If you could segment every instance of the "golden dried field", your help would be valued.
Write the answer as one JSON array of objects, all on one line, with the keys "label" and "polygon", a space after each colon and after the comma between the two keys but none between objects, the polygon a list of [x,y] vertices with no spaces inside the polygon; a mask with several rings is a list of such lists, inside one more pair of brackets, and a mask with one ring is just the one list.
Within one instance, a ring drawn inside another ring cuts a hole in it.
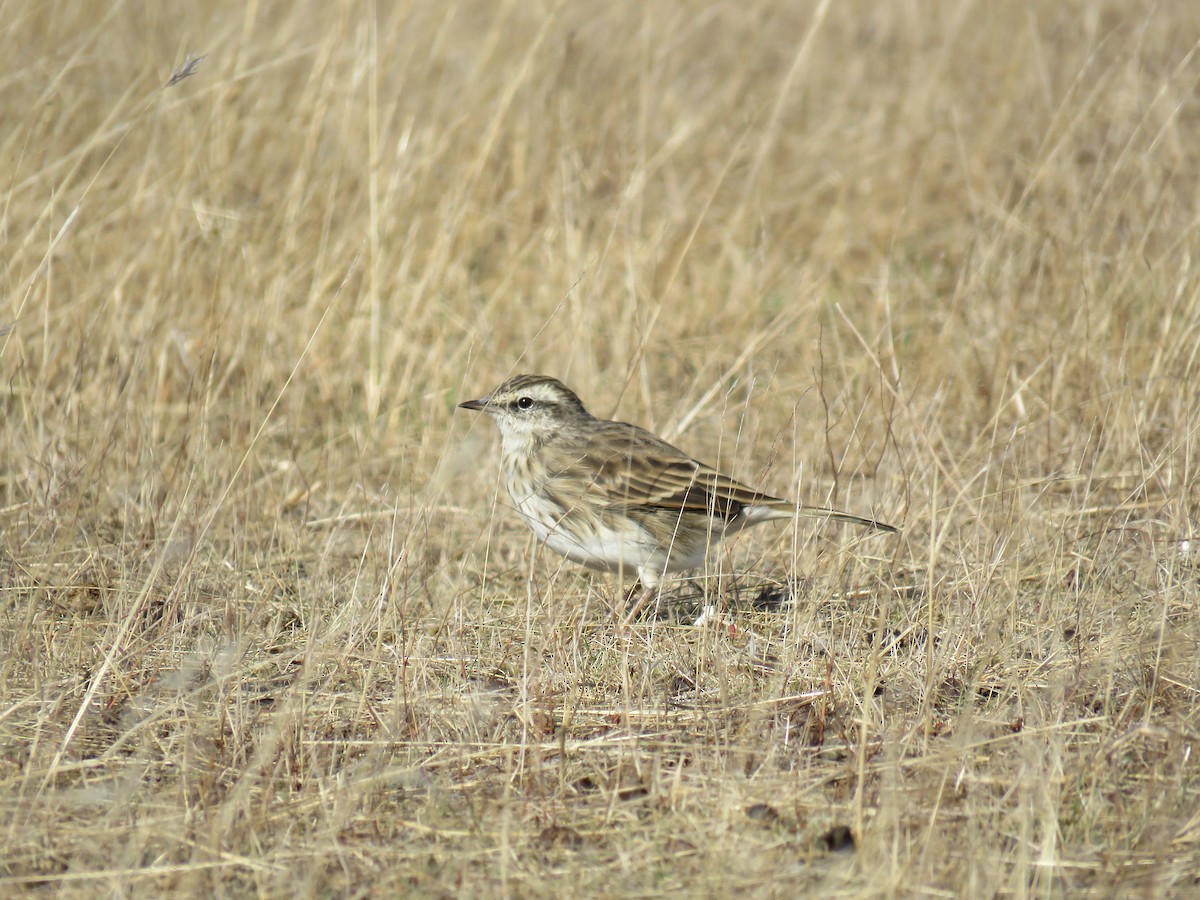
[{"label": "golden dried field", "polygon": [[[0,4],[0,877],[4,896],[910,896],[1194,896],[1200,871],[1200,3],[1132,0],[726,3],[32,2]],[[499,482],[496,428],[456,406],[520,371],[560,376],[599,414],[638,423],[763,490],[896,523],[899,538],[811,520],[760,526],[729,542],[628,629],[613,623],[624,585],[535,546]]]}]

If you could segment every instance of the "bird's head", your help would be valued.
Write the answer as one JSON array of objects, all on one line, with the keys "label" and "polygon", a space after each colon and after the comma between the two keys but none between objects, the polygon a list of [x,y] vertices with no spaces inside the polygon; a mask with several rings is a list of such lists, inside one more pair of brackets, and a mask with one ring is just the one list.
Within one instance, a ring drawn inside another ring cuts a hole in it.
[{"label": "bird's head", "polygon": [[542,375],[518,375],[503,383],[484,398],[462,402],[459,408],[485,412],[493,418],[500,430],[506,447],[534,446],[546,443],[566,428],[585,423],[592,418],[576,394],[557,379]]}]

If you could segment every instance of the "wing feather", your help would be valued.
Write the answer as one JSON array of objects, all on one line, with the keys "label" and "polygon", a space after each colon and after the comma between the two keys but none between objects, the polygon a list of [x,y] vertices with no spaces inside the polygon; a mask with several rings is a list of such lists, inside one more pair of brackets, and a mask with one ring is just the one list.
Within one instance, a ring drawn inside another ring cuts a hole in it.
[{"label": "wing feather", "polygon": [[727,520],[737,517],[746,506],[762,504],[792,506],[787,502],[755,490],[690,457],[646,431],[625,423],[611,423],[621,429],[606,429],[593,440],[583,463],[597,473],[589,489],[611,509],[638,509],[715,514]]}]

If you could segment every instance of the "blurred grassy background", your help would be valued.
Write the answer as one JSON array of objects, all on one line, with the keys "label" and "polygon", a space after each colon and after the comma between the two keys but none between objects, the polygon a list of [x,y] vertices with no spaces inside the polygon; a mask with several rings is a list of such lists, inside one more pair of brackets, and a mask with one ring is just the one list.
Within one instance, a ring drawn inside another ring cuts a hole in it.
[{"label": "blurred grassy background", "polygon": [[[263,895],[697,893],[1187,894],[1200,880],[1200,611],[1200,280],[1194,262],[1200,204],[1200,8],[1189,2],[496,3],[61,3],[5,5],[0,21],[0,285],[0,536],[0,885],[6,893]],[[879,517],[905,529],[898,542],[811,523],[754,530],[711,559],[703,580],[673,588],[679,610],[616,635],[609,618],[621,585],[536,550],[498,487],[493,429],[453,407],[519,370],[563,377],[596,413],[637,422],[766,490]],[[167,84],[198,53],[192,77]]]}]

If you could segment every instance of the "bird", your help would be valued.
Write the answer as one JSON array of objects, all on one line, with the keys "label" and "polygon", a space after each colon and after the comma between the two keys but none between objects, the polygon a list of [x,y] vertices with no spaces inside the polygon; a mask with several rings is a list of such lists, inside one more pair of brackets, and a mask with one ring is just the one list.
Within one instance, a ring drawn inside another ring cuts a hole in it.
[{"label": "bird", "polygon": [[500,429],[502,477],[517,512],[539,541],[572,561],[602,572],[636,572],[637,580],[626,596],[626,605],[643,588],[624,619],[628,623],[655,594],[668,574],[701,566],[711,546],[748,527],[775,520],[810,517],[840,521],[881,532],[898,533],[898,528],[878,520],[828,508],[795,504],[747,486],[697,460],[647,430],[629,423],[602,419],[590,414],[576,393],[559,380],[546,375],[520,374],[507,380],[484,397],[459,403],[458,408],[486,413]]}]

